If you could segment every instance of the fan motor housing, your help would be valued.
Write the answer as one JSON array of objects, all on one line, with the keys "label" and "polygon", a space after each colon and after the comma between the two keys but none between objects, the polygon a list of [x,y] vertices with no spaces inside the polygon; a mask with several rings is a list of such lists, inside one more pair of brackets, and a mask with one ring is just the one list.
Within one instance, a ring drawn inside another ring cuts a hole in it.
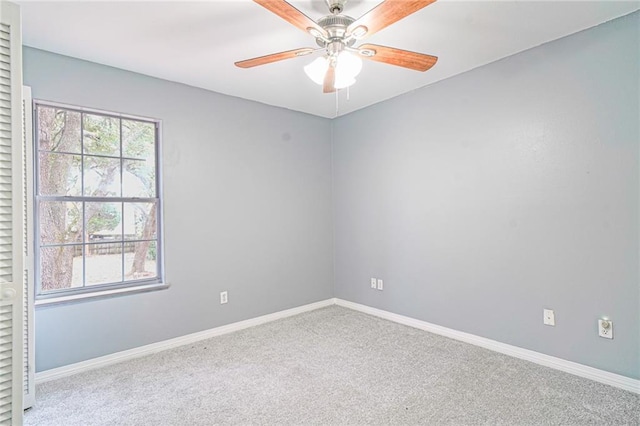
[{"label": "fan motor housing", "polygon": [[[329,40],[333,41],[337,40],[341,40],[345,38],[347,34],[347,29],[355,20],[355,19],[346,15],[336,14],[338,15],[329,15],[319,19],[317,22],[319,26],[326,30],[329,36]],[[317,38],[316,41],[319,46],[324,47],[327,45],[327,41]],[[350,40],[346,45],[351,46],[355,43],[355,40]]]}]

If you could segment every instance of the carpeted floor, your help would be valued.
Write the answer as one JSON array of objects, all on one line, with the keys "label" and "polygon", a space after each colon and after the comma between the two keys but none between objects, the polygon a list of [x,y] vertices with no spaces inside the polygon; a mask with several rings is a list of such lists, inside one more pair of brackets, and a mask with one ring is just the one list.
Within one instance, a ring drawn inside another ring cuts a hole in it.
[{"label": "carpeted floor", "polygon": [[37,405],[25,414],[25,425],[147,425],[278,424],[473,425],[483,424],[494,425],[640,425],[640,396],[561,372],[340,307],[328,307],[238,332],[37,386]]}]

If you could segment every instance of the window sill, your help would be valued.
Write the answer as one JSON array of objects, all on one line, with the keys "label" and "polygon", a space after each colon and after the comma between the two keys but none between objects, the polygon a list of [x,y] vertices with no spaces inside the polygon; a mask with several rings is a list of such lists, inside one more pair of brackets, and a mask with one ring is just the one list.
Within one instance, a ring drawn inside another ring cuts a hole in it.
[{"label": "window sill", "polygon": [[35,307],[41,307],[54,305],[65,304],[94,300],[120,296],[154,291],[168,289],[170,285],[167,283],[155,283],[153,284],[143,285],[132,287],[105,290],[88,293],[62,296],[58,297],[44,298],[35,301]]}]

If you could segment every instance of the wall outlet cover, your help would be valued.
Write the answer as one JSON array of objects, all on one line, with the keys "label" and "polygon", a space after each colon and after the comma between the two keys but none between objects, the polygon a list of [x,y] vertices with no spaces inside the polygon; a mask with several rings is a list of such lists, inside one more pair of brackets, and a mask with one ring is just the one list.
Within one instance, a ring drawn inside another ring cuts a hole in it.
[{"label": "wall outlet cover", "polygon": [[371,284],[370,284],[372,289],[376,289],[377,287],[377,282],[376,278],[371,278]]},{"label": "wall outlet cover", "polygon": [[377,282],[377,289],[381,291],[383,290],[383,281],[382,279],[378,279]]},{"label": "wall outlet cover", "polygon": [[609,320],[602,319],[598,319],[598,332],[599,336],[604,338],[611,339],[613,338],[613,322]]},{"label": "wall outlet cover", "polygon": [[220,293],[220,304],[224,304],[228,303],[228,295],[227,291],[224,291]]},{"label": "wall outlet cover", "polygon": [[550,309],[543,309],[543,324],[551,326],[555,326],[555,318],[554,311]]}]

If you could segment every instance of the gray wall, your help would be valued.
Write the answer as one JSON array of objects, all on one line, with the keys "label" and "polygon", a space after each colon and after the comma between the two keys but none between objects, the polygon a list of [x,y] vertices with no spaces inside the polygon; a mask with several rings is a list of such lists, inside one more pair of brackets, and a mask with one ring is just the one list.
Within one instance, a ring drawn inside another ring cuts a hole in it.
[{"label": "gray wall", "polygon": [[[635,378],[640,378],[640,314],[638,242],[639,194],[639,13],[634,14],[522,53],[341,118],[334,121],[333,166],[336,297],[353,301]],[[614,321],[614,340],[597,337],[596,319],[606,315]],[[542,308],[555,309],[556,328],[542,325]],[[386,280],[383,293],[369,288],[370,276]]]},{"label": "gray wall", "polygon": [[[34,98],[157,118],[163,121],[164,212],[166,277],[171,287],[167,290],[60,306],[43,307],[36,309],[36,369],[40,371],[329,298],[333,291],[331,192],[331,125],[328,120],[247,101],[29,48],[24,48],[24,83],[32,87]],[[229,290],[229,304],[219,305],[219,291]]]},{"label": "gray wall", "polygon": [[[36,309],[36,370],[40,371],[332,297],[339,297],[640,379],[639,210],[639,36],[638,13],[497,62],[336,120],[329,121],[25,47],[25,81],[36,98],[163,119],[166,269],[170,290]],[[597,318],[607,315],[614,321],[614,341],[598,338],[595,331]],[[555,309],[557,327],[542,326],[542,308]],[[371,276],[386,280],[383,293],[368,288]],[[229,305],[218,304],[218,292],[229,290]]]}]

